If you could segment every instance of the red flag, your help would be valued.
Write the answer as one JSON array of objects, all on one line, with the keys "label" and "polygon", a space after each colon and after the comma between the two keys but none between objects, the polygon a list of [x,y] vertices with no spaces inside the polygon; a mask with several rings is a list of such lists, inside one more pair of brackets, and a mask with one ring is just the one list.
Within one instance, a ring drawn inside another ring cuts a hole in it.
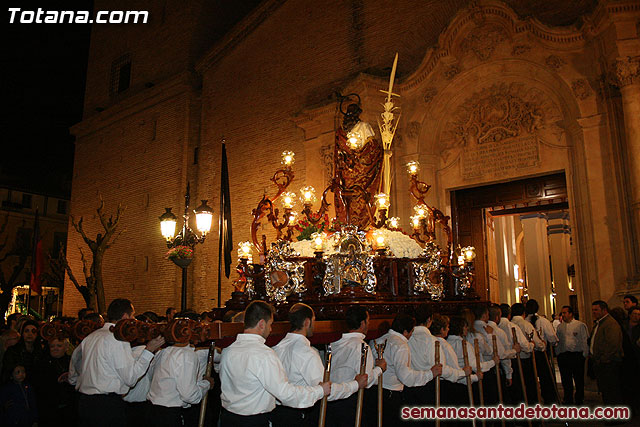
[{"label": "red flag", "polygon": [[31,270],[30,290],[38,294],[42,294],[42,290],[41,275],[43,271],[44,262],[42,248],[42,240],[39,233],[39,214],[37,210],[35,218],[32,255]]}]

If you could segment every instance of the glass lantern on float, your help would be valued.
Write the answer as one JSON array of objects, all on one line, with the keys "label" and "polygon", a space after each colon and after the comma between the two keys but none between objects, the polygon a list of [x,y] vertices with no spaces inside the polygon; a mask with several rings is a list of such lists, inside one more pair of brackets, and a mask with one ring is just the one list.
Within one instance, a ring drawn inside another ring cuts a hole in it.
[{"label": "glass lantern on float", "polygon": [[285,151],[282,153],[282,157],[281,164],[288,168],[292,167],[295,162],[295,153],[291,151]]}]

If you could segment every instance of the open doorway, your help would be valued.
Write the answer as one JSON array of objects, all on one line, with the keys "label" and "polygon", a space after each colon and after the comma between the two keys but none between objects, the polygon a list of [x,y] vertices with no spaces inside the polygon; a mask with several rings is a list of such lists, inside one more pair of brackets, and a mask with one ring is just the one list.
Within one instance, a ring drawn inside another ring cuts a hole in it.
[{"label": "open doorway", "polygon": [[475,291],[482,298],[495,302],[512,304],[520,301],[524,295],[539,301],[541,313],[549,317],[561,307],[575,301],[577,285],[573,267],[575,263],[575,251],[571,238],[571,221],[565,177],[564,173],[550,175],[454,191],[451,194],[455,244],[475,246],[477,255],[475,264],[476,276]]}]

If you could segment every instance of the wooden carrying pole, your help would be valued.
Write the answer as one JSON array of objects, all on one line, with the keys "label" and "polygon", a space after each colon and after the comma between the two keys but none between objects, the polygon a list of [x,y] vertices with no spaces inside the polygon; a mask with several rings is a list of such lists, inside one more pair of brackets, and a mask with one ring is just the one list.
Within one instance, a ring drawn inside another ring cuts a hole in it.
[{"label": "wooden carrying pole", "polygon": [[[378,427],[383,427],[383,382],[378,380],[377,398],[378,396],[378,408],[377,423]],[[384,351],[386,347],[387,341],[386,339],[383,344],[374,343],[378,360],[379,359],[383,359],[384,355]]]},{"label": "wooden carrying pole", "polygon": [[[211,376],[212,369],[214,360],[215,348],[215,343],[213,340],[210,345],[205,373],[207,377]],[[208,393],[206,393],[201,402],[198,427],[203,427],[205,422],[206,412],[208,397]]]},{"label": "wooden carrying pole", "polygon": [[[473,406],[473,396],[472,383],[470,374],[466,374],[467,392],[468,392],[469,406]],[[463,358],[464,362],[464,366],[470,366],[469,361],[467,345],[467,341],[464,339],[462,339]],[[476,423],[475,418],[471,420],[474,427],[475,427]]]},{"label": "wooden carrying pole", "polygon": [[[534,349],[531,356],[534,376],[534,380],[536,385],[536,390],[538,402],[540,404],[542,404],[542,398],[539,378],[538,373],[536,358],[535,356],[536,356],[535,346],[534,344]],[[529,337],[529,342],[533,342],[533,332]]]},{"label": "wooden carrying pole", "polygon": [[[360,427],[362,422],[362,417],[364,398],[364,389],[359,389],[358,394],[357,406],[355,422],[355,427]],[[362,375],[366,373],[366,365],[368,350],[368,346],[364,343],[362,343],[361,350],[361,355],[360,374]],[[381,382],[383,378],[379,378],[379,382]]]},{"label": "wooden carrying pole", "polygon": [[[440,381],[441,379],[439,374],[435,379],[435,405],[436,409],[440,407],[440,393],[441,395],[440,385],[441,385]],[[437,339],[435,342],[435,363],[437,366],[440,362],[440,343]],[[440,419],[437,417],[435,423],[438,427],[440,424]]]},{"label": "wooden carrying pole", "polygon": [[[496,368],[497,387],[499,403],[502,404],[504,403],[503,398],[502,381],[500,368],[499,364]],[[494,356],[498,355],[497,342],[497,337],[494,335],[492,335],[492,340],[493,352]],[[504,427],[505,425],[505,419],[501,419],[501,425]]]},{"label": "wooden carrying pole", "polygon": [[549,345],[549,349],[551,360],[549,358],[546,351],[543,352],[545,358],[547,369],[548,367],[553,382],[555,395],[558,402],[560,402],[560,398],[557,383],[554,366],[553,361],[553,349]]},{"label": "wooden carrying pole", "polygon": [[[521,357],[518,351],[516,354],[518,368],[523,396],[524,402],[528,407],[528,401],[527,397],[525,380],[523,372]],[[513,340],[514,345],[517,341],[517,336],[515,326],[511,328]]]},{"label": "wooden carrying pole", "polygon": [[[476,337],[474,340],[474,352],[476,360],[476,366],[477,372],[482,372],[481,365],[479,350],[479,342]],[[479,376],[478,381],[479,400],[480,406],[484,406],[483,385],[482,377],[481,379]],[[483,418],[482,425],[484,426],[487,424]]]},{"label": "wooden carrying pole", "polygon": [[[328,396],[326,394],[322,399],[321,403],[319,416],[318,427],[324,427],[326,420],[326,413]],[[323,378],[323,382],[328,382],[330,379],[331,363],[332,355],[331,351],[331,347],[329,344],[327,347],[326,361],[327,360]]]}]

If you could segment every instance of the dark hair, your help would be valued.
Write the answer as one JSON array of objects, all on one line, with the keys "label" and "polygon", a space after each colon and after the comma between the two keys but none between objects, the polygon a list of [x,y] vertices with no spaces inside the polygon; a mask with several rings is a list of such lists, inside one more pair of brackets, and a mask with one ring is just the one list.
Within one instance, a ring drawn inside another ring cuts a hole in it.
[{"label": "dark hair", "polygon": [[535,299],[532,299],[528,300],[525,306],[525,312],[529,315],[531,315],[530,322],[535,328],[538,317],[537,313],[539,309],[539,305],[537,301]]},{"label": "dark hair", "polygon": [[18,319],[21,315],[21,313],[16,312],[11,314],[8,317],[7,315],[6,322],[7,326],[10,326],[12,321],[17,321]]},{"label": "dark hair", "polygon": [[608,304],[605,302],[601,300],[597,300],[592,303],[592,306],[597,305],[603,310],[607,310],[608,312]]},{"label": "dark hair", "polygon": [[121,298],[117,298],[112,301],[109,306],[107,310],[107,317],[110,322],[116,322],[122,319],[125,314],[129,314],[129,315],[133,313],[133,306],[130,300]]},{"label": "dark hair", "polygon": [[500,303],[501,316],[505,318],[508,318],[511,313],[511,309],[509,305],[505,303],[501,304]]},{"label": "dark hair", "polygon": [[569,313],[573,314],[573,309],[572,307],[568,305],[564,305],[563,307],[562,305],[562,309],[567,308]]},{"label": "dark hair", "polygon": [[467,320],[463,318],[458,316],[451,317],[449,334],[458,336],[463,337],[464,326],[468,326]]},{"label": "dark hair", "polygon": [[433,315],[433,311],[430,305],[423,303],[418,306],[415,310],[415,320],[418,325],[425,325],[428,321]]},{"label": "dark hair", "polygon": [[260,320],[265,320],[266,323],[273,317],[275,312],[274,307],[266,302],[259,300],[253,300],[245,310],[244,323],[244,328],[247,329],[256,327]]},{"label": "dark hair", "polygon": [[432,323],[429,328],[429,329],[433,335],[438,335],[441,331],[444,327],[445,329],[449,323],[449,317],[444,315],[436,314],[434,314],[433,318]]},{"label": "dark hair", "polygon": [[634,306],[632,306],[628,311],[629,316],[633,311],[638,310],[640,311],[640,306],[636,305]]},{"label": "dark hair", "polygon": [[491,321],[497,317],[498,317],[498,323],[501,316],[501,311],[500,307],[496,304],[492,304],[489,308],[489,317]]},{"label": "dark hair", "polygon": [[525,313],[525,308],[523,304],[521,303],[514,303],[511,307],[511,315],[514,316],[520,316]]},{"label": "dark hair", "polygon": [[172,311],[177,310],[173,307],[168,307],[165,312],[165,315],[168,316],[169,316],[169,315]]},{"label": "dark hair", "polygon": [[37,321],[29,319],[30,320],[26,320],[22,325],[20,329],[20,334],[23,335],[25,328],[30,325],[35,327],[36,329],[36,335],[39,336],[39,325]]},{"label": "dark hair", "polygon": [[306,319],[312,320],[314,315],[313,309],[309,306],[305,304],[301,303],[295,303],[290,309],[288,316],[289,321],[291,325],[291,331],[299,330],[303,328]]},{"label": "dark hair", "polygon": [[91,312],[94,312],[94,309],[88,307],[84,307],[86,308],[83,308],[78,311],[78,319],[80,320],[84,320],[87,314]]},{"label": "dark hair", "polygon": [[85,316],[84,319],[90,321],[100,324],[104,323],[104,320],[102,316],[98,313],[93,312],[95,313],[90,313]]},{"label": "dark hair", "polygon": [[627,312],[624,308],[620,307],[613,307],[609,312],[610,315],[617,321],[621,328],[625,328],[624,324],[628,313]]},{"label": "dark hair", "polygon": [[414,318],[404,313],[398,313],[394,319],[391,326],[391,329],[401,334],[406,331],[407,332],[411,332],[415,326],[416,322]]},{"label": "dark hair", "polygon": [[486,305],[477,305],[473,307],[473,313],[476,320],[480,320],[483,315],[489,311]]},{"label": "dark hair", "polygon": [[345,319],[347,326],[349,330],[355,330],[360,328],[361,323],[367,319],[367,311],[365,307],[361,305],[351,305],[347,310],[345,315]]},{"label": "dark hair", "polygon": [[626,295],[624,295],[623,300],[625,299],[629,299],[632,303],[637,305],[638,304],[638,300],[634,295],[628,294]]}]

